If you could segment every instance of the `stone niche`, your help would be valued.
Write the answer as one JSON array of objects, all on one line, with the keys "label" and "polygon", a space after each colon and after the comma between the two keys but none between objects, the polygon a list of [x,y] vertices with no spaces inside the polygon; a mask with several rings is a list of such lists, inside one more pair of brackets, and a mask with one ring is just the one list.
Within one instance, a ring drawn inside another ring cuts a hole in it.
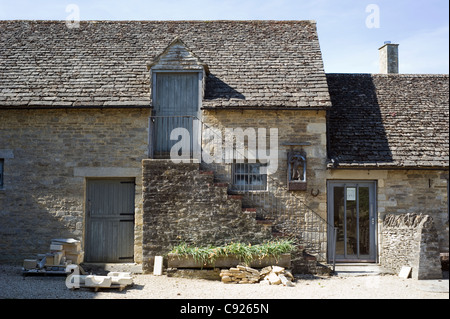
[{"label": "stone niche", "polygon": [[437,232],[432,217],[428,215],[420,214],[387,214],[384,220],[381,235],[381,240],[382,250],[380,258],[380,262],[383,267],[398,273],[404,265],[412,268],[412,279],[442,279],[442,273]]},{"label": "stone niche", "polygon": [[288,157],[287,162],[288,166],[287,173],[287,187],[289,191],[304,191],[307,189],[306,176],[306,153],[302,151],[294,151],[292,150],[288,152]]}]

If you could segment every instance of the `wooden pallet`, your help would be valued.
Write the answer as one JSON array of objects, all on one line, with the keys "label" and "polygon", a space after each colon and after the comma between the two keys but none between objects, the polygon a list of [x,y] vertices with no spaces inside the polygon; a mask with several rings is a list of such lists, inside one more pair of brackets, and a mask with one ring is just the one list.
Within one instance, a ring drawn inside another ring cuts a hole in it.
[{"label": "wooden pallet", "polygon": [[87,288],[94,289],[95,292],[97,292],[101,289],[119,289],[120,292],[124,290],[129,285],[125,285],[113,284],[111,286],[107,287],[101,287],[87,286],[83,284],[82,284],[78,286],[80,287],[74,288],[72,288],[72,290],[82,288]]},{"label": "wooden pallet", "polygon": [[66,270],[65,272],[65,267],[51,267],[54,268],[58,268],[56,269],[51,269],[46,268],[40,269],[26,269],[22,268],[22,274],[23,276],[32,275],[40,275],[44,276],[51,275],[67,275]]},{"label": "wooden pallet", "polygon": [[[22,274],[23,276],[30,275],[44,275],[42,276],[51,275],[69,275],[66,271],[66,269],[67,265],[57,265],[53,266],[45,266],[41,268],[27,269],[26,269],[22,267]],[[82,275],[86,274],[83,268],[79,265],[78,266],[79,271]]]}]

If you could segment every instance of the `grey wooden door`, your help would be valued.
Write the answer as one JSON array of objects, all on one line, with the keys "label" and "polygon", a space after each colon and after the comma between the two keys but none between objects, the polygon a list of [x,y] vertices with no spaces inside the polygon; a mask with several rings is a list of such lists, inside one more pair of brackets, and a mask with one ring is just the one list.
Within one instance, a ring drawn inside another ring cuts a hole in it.
[{"label": "grey wooden door", "polygon": [[172,147],[177,141],[170,141],[171,132],[176,128],[184,128],[189,132],[191,141],[190,147],[193,147],[192,142],[197,136],[198,132],[195,131],[194,120],[200,117],[200,101],[201,97],[200,86],[202,74],[197,72],[181,72],[177,73],[167,72],[156,72],[153,78],[154,84],[153,88],[154,120],[154,151],[157,153],[168,153]]},{"label": "grey wooden door", "polygon": [[[376,262],[376,183],[371,181],[328,181],[328,216],[329,220],[337,229],[336,254],[336,260],[343,262]],[[333,247],[332,242],[333,237],[330,232],[328,247]],[[329,248],[329,259],[333,253]]]},{"label": "grey wooden door", "polygon": [[86,204],[86,210],[85,259],[88,262],[132,262],[134,259],[134,210],[135,184],[134,179],[93,179],[87,181]]}]

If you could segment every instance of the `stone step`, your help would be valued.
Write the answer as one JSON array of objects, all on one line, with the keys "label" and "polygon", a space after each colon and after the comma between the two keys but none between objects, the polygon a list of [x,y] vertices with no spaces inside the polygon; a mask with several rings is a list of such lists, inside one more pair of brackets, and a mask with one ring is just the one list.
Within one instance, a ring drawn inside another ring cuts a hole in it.
[{"label": "stone step", "polygon": [[336,263],[335,268],[336,275],[341,277],[364,276],[370,276],[386,274],[391,273],[380,266],[380,265],[372,263]]},{"label": "stone step", "polygon": [[216,187],[224,187],[228,188],[229,184],[227,183],[214,183],[213,185]]},{"label": "stone step", "polygon": [[200,169],[199,174],[204,175],[214,175],[214,171],[204,171],[201,170]]},{"label": "stone step", "polygon": [[274,227],[275,222],[276,221],[268,219],[264,220],[258,219],[255,221],[259,224],[267,227],[268,226],[272,227],[273,225]]}]

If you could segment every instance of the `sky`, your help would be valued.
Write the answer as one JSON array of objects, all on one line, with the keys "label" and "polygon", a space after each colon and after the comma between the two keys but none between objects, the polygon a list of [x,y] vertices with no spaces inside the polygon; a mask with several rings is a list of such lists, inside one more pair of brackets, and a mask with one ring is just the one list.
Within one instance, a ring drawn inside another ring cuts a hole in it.
[{"label": "sky", "polygon": [[316,20],[319,38],[326,73],[379,73],[378,50],[387,40],[399,45],[399,65],[400,73],[435,74],[449,73],[449,0],[443,0],[220,0],[159,0],[13,0],[0,0],[0,20],[66,20],[76,16],[81,20],[268,20]]}]

